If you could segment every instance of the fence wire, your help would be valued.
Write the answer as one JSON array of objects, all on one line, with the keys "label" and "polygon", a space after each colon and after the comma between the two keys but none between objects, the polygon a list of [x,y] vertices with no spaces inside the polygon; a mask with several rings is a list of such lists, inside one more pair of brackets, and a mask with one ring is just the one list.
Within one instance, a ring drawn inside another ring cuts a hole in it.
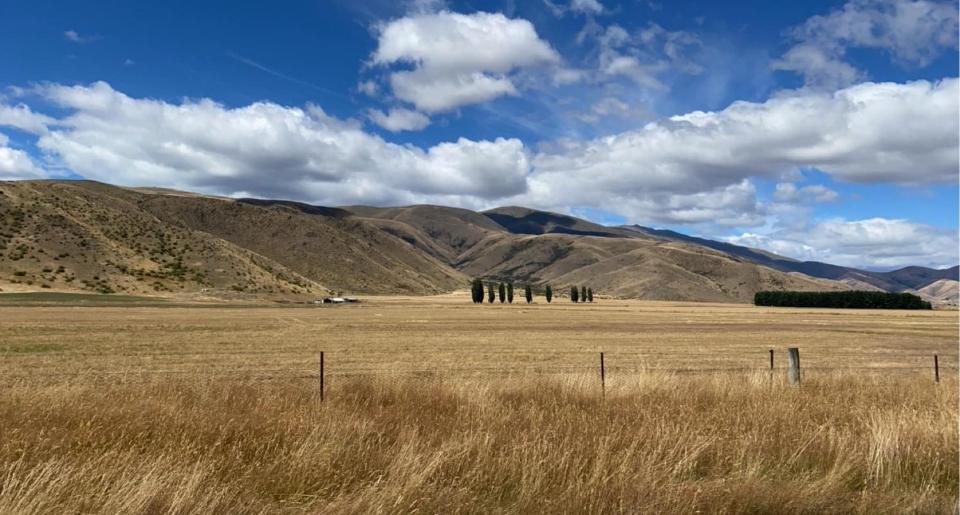
[{"label": "fence wire", "polygon": [[[405,381],[445,381],[468,380],[476,382],[516,379],[533,381],[543,379],[564,382],[613,382],[655,376],[740,376],[767,375],[777,378],[787,377],[789,367],[732,366],[724,367],[677,367],[630,365],[619,365],[608,354],[602,374],[598,362],[594,365],[500,366],[476,366],[396,368],[341,366],[328,360],[322,372],[327,389],[349,381],[367,381],[381,383]],[[203,368],[171,369],[143,368],[120,370],[91,369],[67,371],[43,370],[0,370],[0,384],[24,384],[65,383],[75,384],[113,382],[117,383],[170,381],[301,382],[320,382],[321,371],[318,365],[309,369],[300,367],[278,368]],[[923,375],[935,379],[935,373],[932,356],[928,356],[932,362],[928,365],[851,366],[801,366],[802,378],[848,376],[870,376],[875,379],[887,376],[892,379],[909,375]],[[939,378],[958,378],[958,365],[939,362]]]}]

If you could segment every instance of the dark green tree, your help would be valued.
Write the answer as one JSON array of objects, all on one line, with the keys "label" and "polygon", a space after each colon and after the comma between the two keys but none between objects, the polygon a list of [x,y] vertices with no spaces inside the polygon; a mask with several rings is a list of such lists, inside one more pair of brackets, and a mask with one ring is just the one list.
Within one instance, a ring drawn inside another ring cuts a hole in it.
[{"label": "dark green tree", "polygon": [[593,302],[593,295],[592,288],[588,288],[587,291],[587,301],[591,303]]},{"label": "dark green tree", "polygon": [[496,293],[495,290],[493,283],[488,284],[488,300],[489,304],[494,302]]},{"label": "dark green tree", "polygon": [[479,279],[474,279],[472,283],[471,288],[472,299],[474,303],[483,303],[484,293],[484,289],[482,281]]},{"label": "dark green tree", "polygon": [[579,297],[581,302],[587,302],[587,290],[585,286],[581,286],[580,292],[580,296]]},{"label": "dark green tree", "polygon": [[548,303],[551,303],[553,295],[553,292],[551,287],[548,283],[545,288],[545,298]]},{"label": "dark green tree", "polygon": [[514,288],[512,283],[508,283],[507,286],[507,300],[508,304],[513,302],[514,294]]},{"label": "dark green tree", "polygon": [[498,290],[500,304],[505,302],[506,293],[506,289],[504,283],[499,283]]},{"label": "dark green tree", "polygon": [[930,303],[915,295],[908,293],[895,293],[871,291],[808,292],[804,291],[760,291],[755,294],[755,304],[761,306],[802,307],[813,308],[850,308],[873,309],[932,309]]},{"label": "dark green tree", "polygon": [[578,288],[576,286],[572,286],[571,288],[570,295],[571,300],[574,304],[578,302],[579,292]]},{"label": "dark green tree", "polygon": [[525,286],[525,290],[524,292],[526,301],[528,304],[532,302],[533,297],[532,290],[531,286],[529,284]]}]

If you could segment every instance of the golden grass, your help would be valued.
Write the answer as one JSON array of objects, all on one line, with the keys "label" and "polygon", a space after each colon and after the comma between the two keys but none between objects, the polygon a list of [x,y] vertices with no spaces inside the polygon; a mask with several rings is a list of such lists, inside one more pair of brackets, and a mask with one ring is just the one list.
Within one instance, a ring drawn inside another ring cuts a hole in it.
[{"label": "golden grass", "polygon": [[[0,326],[0,512],[210,513],[322,512],[327,513],[392,513],[769,512],[950,513],[956,508],[958,485],[958,384],[956,368],[944,368],[942,384],[933,384],[931,371],[894,368],[926,365],[934,351],[948,367],[957,364],[957,313],[849,312],[611,301],[593,306],[461,306],[462,297],[430,299],[376,299],[362,306],[312,309],[150,308],[3,308]],[[884,371],[809,370],[800,389],[784,384],[782,374],[763,371],[770,345],[781,351],[788,343],[800,346],[804,365],[878,366]],[[326,350],[330,373],[326,401],[320,404],[313,373],[318,349]],[[600,393],[595,360],[601,348],[613,362],[605,396]],[[717,368],[756,367],[732,373],[673,373],[664,368]]]}]

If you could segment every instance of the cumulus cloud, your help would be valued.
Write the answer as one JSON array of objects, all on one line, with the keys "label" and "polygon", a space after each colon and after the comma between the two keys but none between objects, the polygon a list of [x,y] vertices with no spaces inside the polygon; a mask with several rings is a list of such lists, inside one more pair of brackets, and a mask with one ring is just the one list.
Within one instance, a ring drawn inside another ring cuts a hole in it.
[{"label": "cumulus cloud", "polygon": [[[602,208],[616,205],[619,212],[637,219],[676,223],[716,218],[737,225],[752,217],[752,192],[742,181],[758,177],[775,179],[783,174],[805,168],[817,168],[839,180],[854,182],[915,184],[956,182],[960,130],[956,116],[960,94],[957,78],[935,82],[920,81],[904,84],[866,83],[829,94],[804,90],[781,95],[761,103],[737,102],[718,112],[694,112],[647,124],[643,128],[593,140],[561,142],[536,155],[528,197],[533,204],[559,197],[572,204]],[[710,210],[697,211],[675,201],[700,194]],[[829,191],[810,188],[798,193],[823,202],[833,197]]]},{"label": "cumulus cloud", "polygon": [[56,121],[52,118],[42,114],[33,112],[30,107],[24,104],[19,104],[15,106],[0,104],[0,126],[10,127],[34,134],[42,134],[47,132],[49,126]]},{"label": "cumulus cloud", "polygon": [[532,24],[528,20],[507,18],[504,14],[479,12],[470,15],[445,11],[434,13],[416,14],[391,21],[379,27],[378,45],[371,58],[372,64],[387,67],[402,65],[413,69],[390,71],[389,82],[394,94],[398,99],[411,103],[419,110],[432,113],[452,110],[462,106],[484,102],[498,97],[518,93],[510,74],[517,69],[560,62],[559,56],[549,44],[538,36]]},{"label": "cumulus cloud", "polygon": [[[958,79],[935,82],[866,83],[829,94],[810,90],[791,91],[763,102],[737,102],[718,112],[694,112],[657,121],[636,129],[601,138],[543,143],[535,153],[517,139],[474,141],[463,138],[426,148],[395,144],[363,130],[361,122],[334,118],[316,106],[292,107],[266,102],[231,108],[206,99],[171,102],[130,97],[101,82],[85,86],[46,85],[38,92],[65,113],[36,142],[52,166],[62,166],[88,178],[127,185],[161,185],[214,193],[289,198],[331,205],[435,203],[475,208],[509,204],[564,210],[574,207],[592,207],[625,216],[631,222],[761,227],[784,209],[803,210],[814,203],[834,201],[838,194],[823,186],[800,186],[782,178],[813,167],[843,182],[914,184],[956,183],[958,155]],[[394,111],[373,114],[397,130],[425,122],[413,112]],[[780,180],[772,204],[757,200],[756,179]],[[624,106],[612,100],[596,107],[601,111],[621,110]]]},{"label": "cumulus cloud", "polygon": [[694,112],[649,124],[640,129],[588,141],[568,141],[537,156],[532,181],[553,185],[563,184],[573,193],[598,189],[621,200],[660,191],[686,195],[736,184],[748,177],[776,178],[781,173],[801,168],[818,168],[840,180],[867,183],[890,182],[908,184],[955,182],[957,178],[958,146],[958,80],[947,79],[935,83],[921,81],[905,84],[863,84],[829,94],[801,91],[776,97],[762,103],[738,102],[719,112]]},{"label": "cumulus cloud", "polygon": [[912,265],[917,265],[941,268],[956,265],[960,259],[960,242],[956,231],[946,230],[901,219],[874,218],[850,221],[838,218],[820,222],[800,230],[777,231],[769,235],[747,233],[727,239],[732,243],[763,249],[799,259],[824,261],[839,265],[880,269],[889,269]]},{"label": "cumulus cloud", "polygon": [[550,0],[544,0],[545,5],[555,16],[560,17],[568,13],[593,15],[602,14],[604,11],[604,6],[597,0],[572,0],[568,3],[564,3],[554,2]]},{"label": "cumulus cloud", "polygon": [[372,109],[368,111],[368,115],[371,121],[383,128],[392,132],[411,131],[421,130],[429,125],[430,121],[428,117],[421,113],[411,110],[399,108],[392,108],[387,114],[379,110]]},{"label": "cumulus cloud", "polygon": [[794,183],[778,183],[773,194],[773,198],[779,202],[792,203],[823,203],[836,201],[840,196],[837,192],[822,185],[811,185],[798,188]]},{"label": "cumulus cloud", "polygon": [[9,147],[9,138],[0,132],[0,180],[11,180],[43,178],[46,174],[40,167],[36,165],[27,153],[21,150]]},{"label": "cumulus cloud", "polygon": [[262,102],[232,109],[206,99],[176,103],[130,97],[101,82],[87,86],[46,86],[42,92],[46,98],[71,113],[59,121],[60,127],[38,138],[38,146],[65,166],[87,178],[126,185],[160,185],[221,193],[279,197],[331,204],[366,202],[381,204],[432,201],[446,203],[464,203],[463,199],[491,199],[525,192],[529,164],[524,145],[519,140],[499,138],[493,141],[473,141],[463,138],[426,149],[389,143],[362,130],[356,122],[335,119],[316,106],[297,108]]},{"label": "cumulus cloud", "polygon": [[842,7],[826,15],[813,17],[791,31],[791,35],[798,43],[772,64],[774,69],[795,71],[803,75],[808,85],[834,87],[849,85],[862,78],[864,73],[845,62],[847,49],[854,48],[881,49],[889,53],[895,62],[903,66],[918,67],[926,66],[945,49],[957,48],[958,30],[958,11],[956,2],[943,2],[928,0],[851,0]]}]

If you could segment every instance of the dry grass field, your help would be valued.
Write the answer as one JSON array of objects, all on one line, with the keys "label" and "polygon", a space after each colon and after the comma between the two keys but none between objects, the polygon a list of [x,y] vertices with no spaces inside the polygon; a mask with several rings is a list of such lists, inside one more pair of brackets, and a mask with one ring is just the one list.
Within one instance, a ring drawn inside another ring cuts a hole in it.
[{"label": "dry grass field", "polygon": [[[86,306],[0,306],[0,512],[220,513],[396,513],[769,512],[950,513],[956,509],[958,492],[958,320],[956,312],[845,311],[609,300],[575,306],[562,299],[553,303],[473,306],[464,294],[426,298],[371,298],[356,306],[319,307],[138,305]],[[799,346],[804,370],[802,387],[785,385],[783,369],[768,372],[769,349],[775,349],[778,368],[784,366],[786,346]],[[317,395],[317,354],[325,351],[327,396],[321,405]],[[600,392],[598,352],[605,352],[608,376],[605,395]],[[933,383],[932,354],[940,354],[942,383]]]}]

